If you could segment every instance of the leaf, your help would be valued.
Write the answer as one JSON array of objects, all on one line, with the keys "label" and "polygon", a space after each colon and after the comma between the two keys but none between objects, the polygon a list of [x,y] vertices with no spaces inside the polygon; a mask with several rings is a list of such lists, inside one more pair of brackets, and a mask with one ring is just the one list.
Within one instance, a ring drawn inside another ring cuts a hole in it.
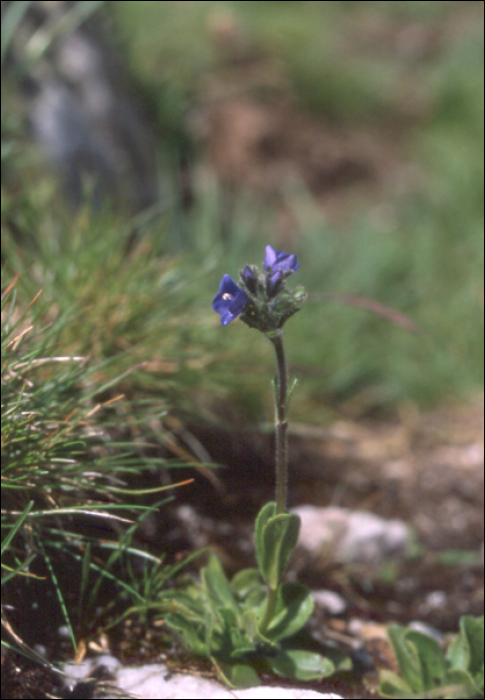
[{"label": "leaf", "polygon": [[298,515],[285,513],[277,515],[269,519],[264,526],[262,533],[262,552],[259,563],[260,563],[261,574],[271,588],[276,589],[280,582],[282,575],[288,564],[297,542],[300,528],[300,519]]},{"label": "leaf", "polygon": [[259,511],[255,524],[255,538],[256,554],[259,570],[262,571],[264,556],[264,543],[263,534],[264,528],[270,518],[275,516],[276,512],[276,502],[269,502]]},{"label": "leaf", "polygon": [[[483,618],[462,617],[460,621],[460,631],[449,647],[445,658],[437,642],[429,636],[418,631],[396,625],[388,627],[388,634],[396,656],[402,677],[389,671],[381,671],[379,693],[382,697],[397,698],[439,697],[459,700],[469,698],[483,698]],[[475,676],[470,672],[473,657]]]},{"label": "leaf", "polygon": [[460,632],[455,636],[448,649],[446,657],[451,669],[467,669],[470,661],[470,647],[467,637]]},{"label": "leaf", "polygon": [[261,586],[261,577],[258,569],[254,568],[248,568],[242,570],[235,574],[231,581],[231,587],[234,593],[235,593],[242,597],[246,597],[255,585]]},{"label": "leaf", "polygon": [[199,636],[194,625],[185,618],[182,614],[174,613],[170,613],[165,616],[166,624],[178,633],[186,646],[192,650],[196,655],[208,657],[209,653],[209,649]]},{"label": "leaf", "polygon": [[241,646],[237,647],[231,652],[230,657],[232,662],[241,661],[246,661],[250,658],[254,658],[256,653],[255,646],[251,644],[251,645],[245,647]]},{"label": "leaf", "polygon": [[258,618],[256,610],[252,609],[245,612],[242,617],[244,628],[249,639],[254,640],[257,632],[257,626]]},{"label": "leaf", "polygon": [[483,676],[484,642],[484,616],[477,618],[470,616],[462,616],[460,619],[460,632],[450,645],[446,657],[452,669],[461,669],[469,672],[473,676]]},{"label": "leaf", "polygon": [[386,698],[392,698],[396,699],[401,698],[411,698],[416,697],[409,686],[403,678],[394,672],[385,669],[380,672],[380,682],[378,690],[379,696]]},{"label": "leaf", "polygon": [[[14,524],[10,529],[8,534],[2,542],[1,547],[1,554],[3,555],[8,548],[11,542],[15,535],[18,531],[34,505],[34,501],[32,499],[27,505],[22,513],[18,518]],[[2,460],[3,458],[3,450],[2,452]]]},{"label": "leaf", "polygon": [[214,611],[219,620],[222,622],[222,627],[230,631],[231,633],[235,630],[237,630],[237,626],[238,620],[239,615],[235,613],[233,609],[224,607],[220,607]]},{"label": "leaf", "polygon": [[268,664],[275,673],[281,676],[292,678],[302,681],[307,681],[320,679],[330,675],[335,671],[333,663],[327,658],[317,653],[300,650],[283,650],[277,657],[268,660]]},{"label": "leaf", "polygon": [[221,679],[229,686],[233,688],[247,688],[260,685],[260,679],[254,668],[250,664],[222,662],[219,658],[210,657]]},{"label": "leaf", "polygon": [[238,572],[233,578],[230,585],[233,592],[242,609],[246,610],[248,609],[253,610],[259,607],[267,595],[267,590],[266,586],[262,581],[261,575],[258,569],[254,568],[249,568]]},{"label": "leaf", "polygon": [[442,684],[446,671],[444,657],[439,644],[430,636],[416,630],[411,629],[406,632],[405,640],[408,646],[412,645],[416,650],[420,668],[421,681],[423,690],[429,690]]},{"label": "leaf", "polygon": [[[170,592],[170,597],[163,605],[167,605],[169,613],[170,612],[183,615],[186,619],[194,621],[204,621],[204,608],[200,596],[196,600],[183,592],[172,591],[174,592]],[[165,595],[163,595],[161,600],[165,600]]]},{"label": "leaf", "polygon": [[207,594],[209,601],[216,615],[221,607],[230,609],[236,618],[239,614],[239,610],[230,585],[219,560],[216,556],[211,556],[208,565],[201,570],[201,576],[203,588]]},{"label": "leaf", "polygon": [[482,663],[481,667],[477,673],[473,675],[474,682],[478,692],[483,696],[484,694],[484,664]]},{"label": "leaf", "polygon": [[[464,670],[460,669],[454,669],[449,671],[446,677],[446,686],[454,687],[457,688],[453,692],[446,695],[447,698],[453,698],[457,700],[461,700],[472,699],[480,697],[480,693],[477,692],[477,688],[470,674]],[[483,691],[481,695],[483,696]]]},{"label": "leaf", "polygon": [[460,620],[460,626],[462,633],[468,640],[470,651],[470,661],[467,669],[483,693],[484,661],[484,616],[477,618],[470,616],[463,616]]},{"label": "leaf", "polygon": [[425,690],[421,673],[421,666],[415,646],[408,644],[406,639],[409,629],[398,625],[392,625],[388,627],[387,632],[396,657],[401,675],[411,690],[416,693],[422,692]]},{"label": "leaf", "polygon": [[[223,637],[223,644],[218,652],[220,656],[225,657],[229,654],[233,659],[234,653],[239,652],[244,649],[246,654],[248,650],[254,651],[254,647],[250,638],[246,635],[245,630],[242,630],[234,624],[229,624],[229,620],[225,620],[225,631],[229,632],[229,644],[225,643],[225,639]],[[238,658],[242,658],[240,654]]]},{"label": "leaf", "polygon": [[[266,630],[264,632],[264,637],[270,640],[280,640],[294,634],[304,626],[312,614],[314,606],[314,601],[308,589],[303,585],[296,583],[285,583],[278,588],[277,599],[274,615]],[[261,612],[260,619],[264,619],[264,607]]]}]

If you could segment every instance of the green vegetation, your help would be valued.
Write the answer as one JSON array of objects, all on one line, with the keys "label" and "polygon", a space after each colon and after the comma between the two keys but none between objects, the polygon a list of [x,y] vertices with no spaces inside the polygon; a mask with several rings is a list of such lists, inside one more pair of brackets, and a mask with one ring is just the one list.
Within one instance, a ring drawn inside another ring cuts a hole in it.
[{"label": "green vegetation", "polygon": [[[345,201],[348,224],[331,224],[300,184],[289,191],[288,198],[302,232],[292,246],[301,262],[311,303],[296,321],[289,348],[295,366],[302,376],[301,388],[293,406],[294,418],[320,422],[330,406],[349,407],[350,414],[391,409],[403,401],[429,406],[443,399],[463,398],[483,386],[483,296],[482,114],[480,57],[484,46],[481,28],[472,27],[421,63],[407,80],[411,87],[426,91],[426,118],[410,129],[403,126],[401,140],[406,146],[409,173],[402,186],[384,186],[381,203],[363,199],[365,193],[350,189]],[[278,246],[276,212],[247,191],[238,197],[229,242],[221,240],[217,189],[210,181],[197,187],[194,207],[183,213],[174,189],[158,222],[141,226],[141,243],[129,256],[124,253],[133,223],[119,222],[109,215],[94,220],[87,211],[73,220],[53,207],[53,182],[44,176],[39,185],[37,157],[25,149],[22,135],[10,139],[12,116],[6,106],[3,127],[6,163],[3,196],[3,249],[6,280],[21,270],[20,292],[26,303],[39,288],[60,313],[73,304],[80,320],[71,350],[105,359],[124,348],[127,365],[149,360],[174,369],[162,378],[182,397],[211,396],[218,402],[223,395],[252,420],[262,418],[259,382],[272,362],[262,343],[237,332],[222,338],[209,303],[222,273],[258,253],[261,239]],[[161,108],[161,122],[167,117],[181,132],[187,104],[196,105],[198,81],[216,62],[208,35],[199,27],[221,3],[197,3],[182,12],[176,3],[114,3],[120,26],[131,28],[126,37],[134,67]],[[308,32],[307,46],[318,40],[323,56],[337,49],[340,40],[360,22],[339,3],[305,3],[294,19],[292,31]],[[238,11],[246,33],[283,61],[289,73],[294,69],[290,38],[281,28],[276,48],[268,39],[275,17],[270,3],[226,3],[220,6]],[[324,296],[335,292],[370,297],[407,314],[423,331],[415,336],[363,310],[349,308]],[[354,51],[345,51],[347,61],[322,68],[320,84],[326,100],[341,106],[340,94],[334,95],[327,81],[344,84],[357,66],[365,82],[373,73]],[[377,109],[361,95],[362,109],[345,108],[346,120],[359,127],[365,104],[376,125],[395,118],[401,103]],[[423,8],[422,22],[451,22],[458,3],[435,3],[442,6],[437,18],[431,8]],[[393,2],[380,13],[374,3],[359,3],[358,19],[365,9],[384,24],[394,16]],[[294,15],[294,3],[283,3],[277,20]],[[374,55],[374,62],[386,70],[388,56]],[[294,76],[296,89],[305,103],[305,86]],[[140,371],[129,382],[147,386]],[[329,40],[323,43],[319,30],[326,25]],[[382,88],[383,75],[375,75],[374,87]],[[150,385],[158,384],[161,375],[150,373]],[[9,193],[21,184],[21,195],[14,198]],[[408,9],[414,21],[420,21],[415,7]],[[308,67],[316,71],[321,62],[310,61]],[[393,61],[401,66],[401,57],[392,54]],[[251,348],[251,363],[245,362]]]},{"label": "green vegetation", "polygon": [[[208,565],[201,570],[201,584],[190,581],[182,589],[164,591],[153,607],[161,612],[161,616],[193,653],[211,660],[221,679],[231,687],[244,688],[260,684],[259,673],[273,673],[279,676],[304,681],[319,679],[329,676],[338,668],[342,670],[350,668],[350,659],[334,651],[329,656],[305,649],[305,644],[312,644],[311,636],[296,638],[307,622],[313,610],[313,599],[308,589],[300,584],[287,582],[279,585],[277,602],[269,626],[263,629],[261,620],[268,604],[266,585],[262,582],[262,569],[246,569],[239,571],[229,582],[218,559],[212,555]],[[271,564],[275,564],[277,556],[274,551]],[[279,518],[297,517],[288,514]],[[272,503],[265,508],[276,506]]]},{"label": "green vegetation", "polygon": [[[344,203],[349,212],[346,226],[331,224],[299,185],[287,193],[301,232],[292,246],[305,269],[305,284],[314,303],[297,320],[290,354],[304,378],[293,408],[299,418],[318,421],[323,418],[321,406],[343,401],[354,412],[391,408],[403,400],[426,406],[446,398],[463,397],[483,386],[483,162],[483,72],[479,66],[483,52],[483,31],[472,22],[478,3],[404,3],[277,3],[225,2],[199,2],[181,11],[176,3],[117,3],[115,7],[120,27],[130,27],[125,39],[134,67],[164,111],[178,93],[181,120],[200,98],[201,82],[208,71],[217,72],[224,60],[211,37],[211,28],[226,17],[244,46],[255,46],[281,62],[283,76],[291,81],[301,104],[310,106],[319,117],[352,128],[368,124],[369,133],[394,131],[406,154],[401,184],[389,183],[378,203],[351,189]],[[276,214],[252,201],[249,215],[247,201],[257,196],[244,193],[234,219],[231,241],[224,247],[218,237],[220,223],[210,186],[205,186],[187,225],[190,249],[202,247],[218,270],[230,268],[231,260],[255,252],[255,239],[278,244]],[[351,293],[376,299],[407,314],[422,330],[422,335],[412,335],[364,311],[347,308],[322,296],[331,292]],[[249,344],[238,335],[224,362],[223,390],[235,383],[232,398],[251,411],[258,399],[251,392],[244,360]],[[446,38],[457,16],[462,18],[463,33]],[[216,274],[208,280],[207,299],[215,286]],[[406,111],[415,103],[416,114],[410,118]],[[378,31],[376,43],[364,37]],[[243,369],[244,382],[236,382]],[[434,35],[443,37],[433,45]]]},{"label": "green vegetation", "polygon": [[[88,203],[74,215],[58,195],[58,184],[29,139],[17,106],[18,73],[2,81],[2,273],[6,290],[2,307],[2,590],[5,600],[25,578],[52,588],[73,646],[96,627],[105,584],[116,588],[112,610],[103,611],[103,624],[114,624],[128,609],[146,616],[151,601],[160,600],[181,564],[165,567],[163,553],[153,554],[135,545],[137,527],[150,512],[167,501],[133,486],[134,474],[177,465],[152,455],[174,440],[166,420],[172,413],[192,423],[217,418],[258,423],[273,414],[263,385],[272,369],[272,356],[264,340],[237,324],[224,334],[210,305],[223,272],[235,274],[242,262],[261,256],[262,242],[283,248],[275,203],[248,188],[236,193],[232,219],[225,237],[220,188],[212,176],[194,178],[193,207],[184,210],[176,172],[177,157],[187,148],[194,173],[204,156],[191,132],[190,117],[205,103],[204,78],[224,68],[227,57],[213,34],[228,25],[243,53],[261,52],[280,72],[276,90],[287,91],[296,107],[332,129],[360,130],[398,146],[393,177],[383,179],[374,187],[348,187],[338,204],[341,215],[333,218],[296,175],[284,193],[296,223],[291,249],[299,258],[301,280],[310,294],[304,313],[296,315],[287,342],[292,374],[300,374],[300,387],[291,402],[292,419],[322,424],[334,411],[355,417],[379,410],[388,414],[407,401],[423,408],[448,400],[464,399],[483,388],[483,29],[479,18],[483,2],[193,2],[110,2],[133,72],[149,96],[160,133],[160,160],[167,189],[158,219],[127,218],[108,209],[93,214]],[[200,627],[188,643],[206,645],[202,652],[217,659],[233,617],[219,608],[210,579],[245,606],[241,577],[228,582],[212,562],[204,570],[200,589],[206,598],[187,607]],[[440,680],[483,691],[472,646],[458,658],[473,623],[464,621],[459,637],[440,666]],[[408,316],[422,331],[413,334],[366,310],[340,303],[338,294],[371,298]],[[386,677],[381,692],[429,692],[434,686],[410,682],[405,665],[400,667],[404,683]],[[415,659],[427,643],[420,636],[392,632],[391,641]],[[234,646],[246,644],[249,620],[243,615]],[[15,21],[2,30],[2,58],[15,30]],[[58,572],[69,567],[75,573],[67,591]],[[241,87],[242,97],[259,97],[258,88]],[[93,532],[97,522],[104,522],[103,538]],[[29,3],[13,3],[20,17]],[[94,13],[99,3],[79,3]],[[182,631],[180,619],[172,616],[172,626]]]},{"label": "green vegetation", "polygon": [[[143,431],[144,422],[158,419],[166,413],[160,401],[128,402],[115,386],[118,380],[101,384],[96,379],[104,371],[100,364],[90,365],[87,357],[63,355],[57,339],[63,328],[59,321],[39,329],[37,300],[21,314],[16,308],[14,282],[2,299],[2,544],[2,620],[9,628],[10,610],[23,605],[22,599],[36,590],[40,601],[54,595],[58,605],[37,611],[35,624],[29,613],[15,632],[22,637],[38,624],[59,625],[62,621],[67,627],[74,652],[80,639],[93,634],[98,624],[112,624],[126,609],[126,599],[141,602],[141,582],[150,579],[152,587],[174,575],[180,566],[164,566],[163,557],[153,555],[133,543],[133,538],[141,522],[151,513],[170,499],[164,494],[171,486],[143,489],[141,478],[145,471],[171,467],[165,459],[145,455],[147,440],[135,436]],[[99,602],[104,598],[107,605],[100,611]],[[48,622],[42,622],[44,613],[48,613]],[[66,326],[73,320],[64,318]]]},{"label": "green vegetation", "polygon": [[399,675],[390,671],[382,671],[379,693],[383,698],[436,698],[477,699],[484,698],[484,618],[475,618],[468,616],[463,616],[460,621],[460,630],[448,647],[446,654],[442,652],[439,645],[432,637],[412,629],[394,625],[389,627],[388,633],[399,667]]}]

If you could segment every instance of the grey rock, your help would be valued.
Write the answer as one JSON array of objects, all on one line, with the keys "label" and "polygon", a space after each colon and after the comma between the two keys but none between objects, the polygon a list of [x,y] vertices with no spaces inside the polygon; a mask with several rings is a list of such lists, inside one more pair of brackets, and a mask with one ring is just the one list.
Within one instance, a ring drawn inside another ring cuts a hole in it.
[{"label": "grey rock", "polygon": [[[41,146],[64,188],[66,197],[76,209],[88,199],[95,209],[101,209],[106,202],[133,213],[156,207],[160,201],[160,185],[156,153],[159,140],[128,70],[122,48],[116,43],[108,3],[80,22],[73,20],[74,15],[85,10],[88,16],[90,3],[59,2],[31,2],[9,42],[4,68],[5,72],[24,76],[22,81],[12,82],[21,97],[16,108],[21,118],[29,121],[34,139]],[[2,2],[2,24],[5,17],[18,3]],[[61,31],[71,23],[71,31]]]}]

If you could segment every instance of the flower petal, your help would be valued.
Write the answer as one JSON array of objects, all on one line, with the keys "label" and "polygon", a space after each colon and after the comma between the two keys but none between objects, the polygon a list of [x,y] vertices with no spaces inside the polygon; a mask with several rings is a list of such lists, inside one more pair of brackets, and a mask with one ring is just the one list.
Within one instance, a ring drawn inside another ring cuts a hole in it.
[{"label": "flower petal", "polygon": [[265,269],[272,268],[277,258],[277,254],[275,250],[269,245],[267,245],[265,250],[266,252],[265,256],[264,267]]},{"label": "flower petal", "polygon": [[229,274],[225,274],[222,279],[220,284],[219,289],[221,293],[226,293],[230,294],[234,296],[241,290],[236,283]]},{"label": "flower petal", "polygon": [[285,273],[287,276],[295,272],[299,267],[297,260],[296,255],[292,254],[287,254],[281,251],[275,251],[269,244],[266,248],[266,253],[264,267],[266,271]]},{"label": "flower petal", "polygon": [[221,323],[225,326],[240,314],[244,307],[247,301],[246,293],[240,288],[227,273],[223,277],[219,286],[219,292],[214,298],[212,302],[212,306],[215,311],[221,315]]}]

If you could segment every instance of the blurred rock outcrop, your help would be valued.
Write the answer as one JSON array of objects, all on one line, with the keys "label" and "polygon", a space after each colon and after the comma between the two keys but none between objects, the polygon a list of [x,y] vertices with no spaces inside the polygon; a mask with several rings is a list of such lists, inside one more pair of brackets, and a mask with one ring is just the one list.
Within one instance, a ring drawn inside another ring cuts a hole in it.
[{"label": "blurred rock outcrop", "polygon": [[116,209],[138,212],[155,204],[159,197],[156,155],[156,135],[127,69],[120,46],[113,40],[114,32],[108,9],[104,4],[60,1],[51,2],[33,1],[23,16],[15,15],[22,3],[2,2],[2,23],[13,20],[14,30],[11,35],[2,69],[3,77],[7,77],[10,94],[18,89],[19,95],[15,106],[28,121],[35,141],[42,147],[61,181],[68,200],[75,209],[88,197],[92,200],[93,208],[98,209],[107,201]]}]

